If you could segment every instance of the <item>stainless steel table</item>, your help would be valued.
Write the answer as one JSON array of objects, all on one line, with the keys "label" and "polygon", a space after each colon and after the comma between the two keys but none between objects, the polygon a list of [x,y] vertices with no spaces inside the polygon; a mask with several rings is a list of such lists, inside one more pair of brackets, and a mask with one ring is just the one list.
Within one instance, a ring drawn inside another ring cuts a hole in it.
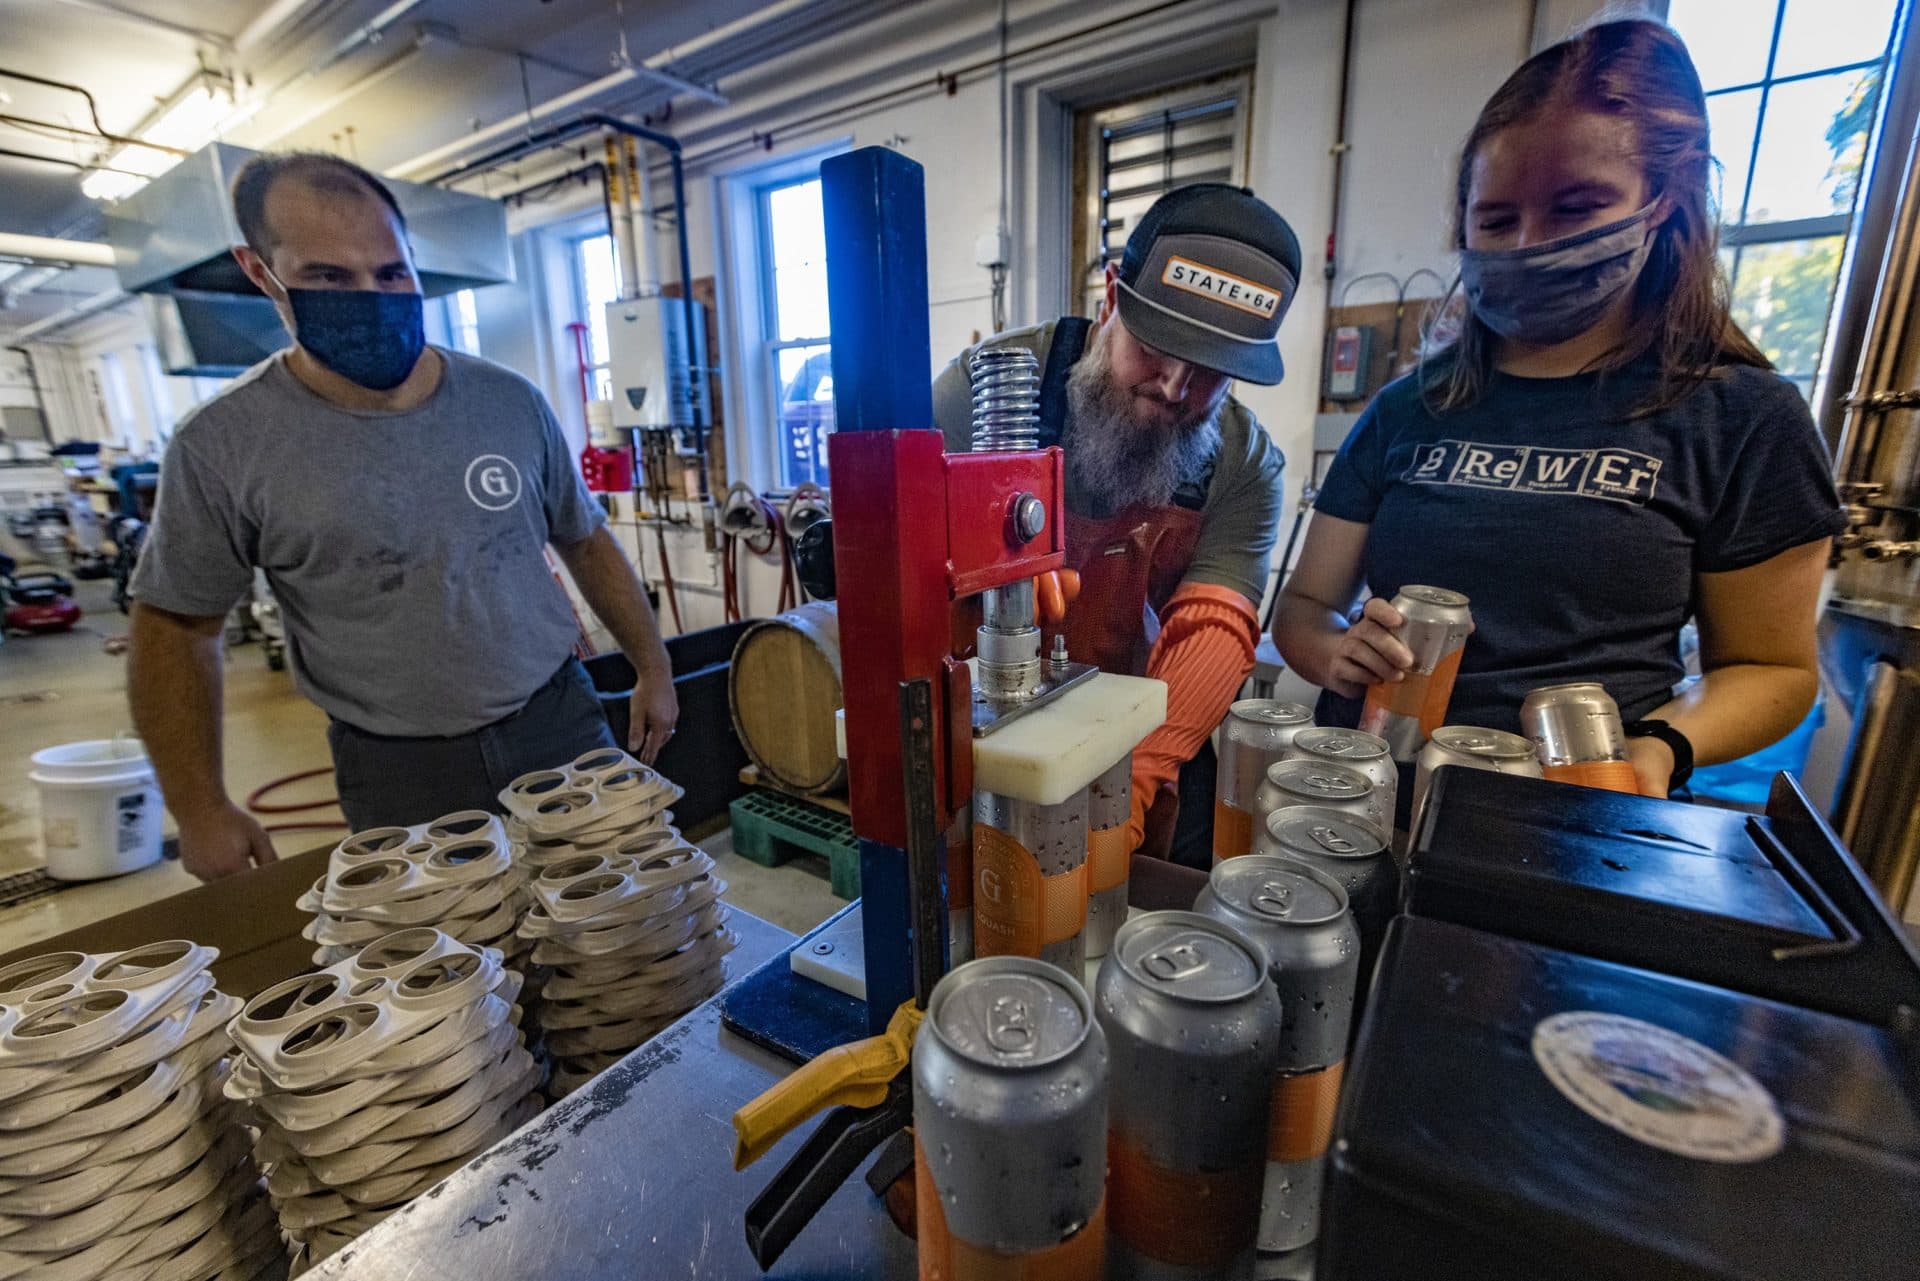
[{"label": "stainless steel table", "polygon": [[[503,1281],[761,1277],[740,1228],[745,1208],[802,1140],[793,1134],[746,1173],[731,1169],[732,1113],[793,1067],[721,1029],[718,1006],[711,1000],[307,1275],[331,1281]],[[843,1187],[767,1276],[794,1279],[900,1278],[914,1274],[914,1246],[894,1228],[863,1181],[856,1178]],[[795,936],[736,908],[732,920],[741,943],[732,956],[732,974],[743,976],[791,944]]]},{"label": "stainless steel table", "polygon": [[[914,1244],[895,1229],[861,1178],[849,1179],[770,1272],[763,1274],[747,1252],[741,1225],[745,1208],[803,1139],[792,1134],[746,1173],[731,1169],[732,1112],[792,1069],[792,1065],[721,1029],[718,1004],[711,1000],[307,1275],[329,1281],[636,1281],[670,1277],[856,1281],[910,1278],[916,1271]],[[741,943],[732,956],[732,973],[742,977],[791,944],[795,936],[736,908],[732,919]],[[1310,1277],[1311,1250],[1285,1259],[1262,1259],[1261,1278]]]}]

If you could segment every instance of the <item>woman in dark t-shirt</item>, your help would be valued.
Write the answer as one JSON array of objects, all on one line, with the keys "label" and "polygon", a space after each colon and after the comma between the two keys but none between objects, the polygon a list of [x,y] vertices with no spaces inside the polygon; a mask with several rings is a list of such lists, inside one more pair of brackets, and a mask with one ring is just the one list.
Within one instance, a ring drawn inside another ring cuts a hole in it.
[{"label": "woman in dark t-shirt", "polygon": [[[1844,527],[1824,448],[1802,399],[1730,318],[1709,196],[1710,150],[1704,96],[1685,47],[1664,24],[1634,20],[1600,24],[1529,59],[1488,102],[1462,150],[1454,227],[1468,309],[1458,339],[1378,395],[1343,446],[1320,494],[1299,565],[1284,587],[1274,638],[1290,665],[1323,688],[1322,723],[1354,724],[1367,685],[1403,679],[1412,657],[1390,631],[1402,621],[1387,599],[1406,583],[1426,583],[1467,593],[1475,619],[1447,720],[1512,731],[1529,689],[1580,679],[1604,683],[1627,721],[1665,722],[1628,742],[1642,792],[1664,796],[1683,773],[1687,746],[1701,765],[1741,757],[1782,737],[1803,718],[1818,690],[1814,624],[1829,538]],[[1679,631],[1690,616],[1698,620],[1704,678],[1677,697]]]}]

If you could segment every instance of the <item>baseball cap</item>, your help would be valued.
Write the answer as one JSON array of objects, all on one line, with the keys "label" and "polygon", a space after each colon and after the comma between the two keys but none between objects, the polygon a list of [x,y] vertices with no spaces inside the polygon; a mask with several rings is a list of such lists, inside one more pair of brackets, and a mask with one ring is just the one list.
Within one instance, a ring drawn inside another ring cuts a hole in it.
[{"label": "baseball cap", "polygon": [[1297,237],[1284,218],[1247,188],[1207,182],[1174,189],[1156,201],[1129,234],[1118,272],[1118,309],[1126,328],[1144,343],[1182,360],[1257,384],[1278,384],[1285,373],[1275,335],[1298,287],[1301,259]]}]

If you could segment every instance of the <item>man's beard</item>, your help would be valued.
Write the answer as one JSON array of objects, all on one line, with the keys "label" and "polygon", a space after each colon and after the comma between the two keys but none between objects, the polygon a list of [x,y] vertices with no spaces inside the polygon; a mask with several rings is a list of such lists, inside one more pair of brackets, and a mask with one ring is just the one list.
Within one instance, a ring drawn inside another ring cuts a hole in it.
[{"label": "man's beard", "polygon": [[1112,375],[1105,338],[1101,334],[1069,372],[1067,387],[1068,413],[1062,439],[1068,473],[1078,491],[1112,513],[1133,505],[1164,506],[1182,485],[1201,478],[1221,445],[1218,421],[1225,390],[1209,404],[1170,405],[1148,388],[1123,387]]}]

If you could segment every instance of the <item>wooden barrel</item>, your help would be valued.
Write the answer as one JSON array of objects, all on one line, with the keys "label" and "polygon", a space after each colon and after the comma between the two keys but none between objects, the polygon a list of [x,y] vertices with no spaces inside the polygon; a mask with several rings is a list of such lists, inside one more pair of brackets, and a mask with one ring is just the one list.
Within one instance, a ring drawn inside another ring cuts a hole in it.
[{"label": "wooden barrel", "polygon": [[752,625],[740,638],[734,650],[729,679],[730,713],[739,741],[766,778],[784,788],[804,794],[831,793],[844,788],[846,770],[836,748],[835,713],[843,704],[841,663],[836,608],[832,602],[814,602]]}]

